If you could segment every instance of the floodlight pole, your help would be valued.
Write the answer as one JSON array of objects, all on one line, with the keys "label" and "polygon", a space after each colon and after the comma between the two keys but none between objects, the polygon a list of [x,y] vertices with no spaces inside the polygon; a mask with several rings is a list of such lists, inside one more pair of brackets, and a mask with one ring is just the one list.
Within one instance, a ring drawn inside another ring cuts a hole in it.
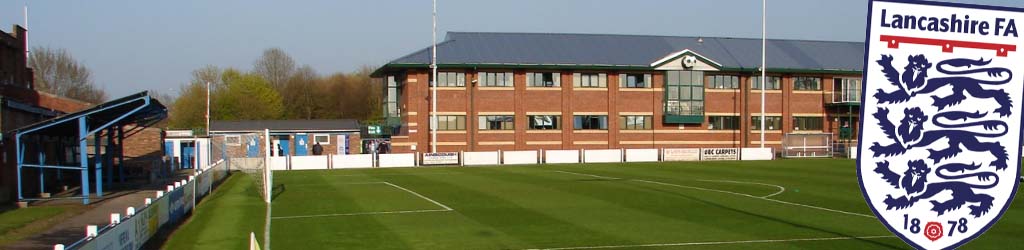
[{"label": "floodlight pole", "polygon": [[762,0],[762,52],[761,75],[761,90],[760,121],[760,147],[763,148],[765,147],[765,128],[766,124],[765,117],[765,94],[767,81],[766,74],[766,4],[766,0]]},{"label": "floodlight pole", "polygon": [[433,0],[433,6],[432,19],[433,23],[432,34],[432,58],[431,62],[432,74],[431,86],[432,90],[432,112],[430,124],[432,129],[431,153],[437,153],[437,131],[438,127],[437,120],[437,81],[437,51],[436,53],[437,45],[436,37],[437,23],[437,16],[436,9],[437,1]]}]

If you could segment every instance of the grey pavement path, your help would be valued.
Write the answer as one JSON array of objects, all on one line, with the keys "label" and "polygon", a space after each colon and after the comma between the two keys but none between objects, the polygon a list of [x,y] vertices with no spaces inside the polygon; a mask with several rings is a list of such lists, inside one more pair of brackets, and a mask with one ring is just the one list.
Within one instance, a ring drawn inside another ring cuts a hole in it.
[{"label": "grey pavement path", "polygon": [[[12,250],[33,249],[53,249],[53,245],[58,243],[68,245],[84,237],[86,225],[95,225],[102,227],[110,223],[110,213],[119,213],[123,216],[128,205],[139,208],[143,205],[145,198],[155,198],[156,188],[152,190],[138,190],[124,191],[107,194],[101,199],[89,205],[85,211],[60,222],[43,232],[11,244],[5,247]],[[72,200],[57,200],[35,205],[52,205],[70,202],[82,202],[78,199]]]}]

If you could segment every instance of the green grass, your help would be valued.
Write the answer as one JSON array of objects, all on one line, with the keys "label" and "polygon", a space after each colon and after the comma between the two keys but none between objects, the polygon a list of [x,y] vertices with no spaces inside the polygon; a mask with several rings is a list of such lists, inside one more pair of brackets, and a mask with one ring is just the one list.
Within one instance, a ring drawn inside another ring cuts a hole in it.
[{"label": "green grass", "polygon": [[61,219],[67,217],[71,213],[80,210],[80,207],[72,206],[39,206],[8,210],[0,213],[0,247],[44,230],[57,223]]},{"label": "green grass", "polygon": [[[885,229],[871,214],[861,195],[853,160],[778,160],[757,162],[700,162],[556,165],[531,166],[414,168],[313,171],[279,171],[274,173],[275,197],[273,203],[272,248],[276,250],[297,249],[512,249],[602,246],[630,246],[658,244],[836,238],[846,238],[834,240],[772,242],[650,247],[644,249],[906,249],[907,245]],[[210,239],[175,234],[166,249],[243,249],[246,234],[262,222],[263,210],[254,191],[236,192],[230,184],[218,188],[225,193],[200,206],[188,227],[189,235],[218,235],[218,240],[237,240],[237,244],[210,245]],[[984,235],[962,249],[1002,249],[1023,243],[1024,210],[1017,198],[1000,222]],[[248,214],[244,218],[253,222],[240,223],[238,214]],[[875,238],[849,239],[849,237],[883,236]],[[225,203],[219,207],[208,203]]]},{"label": "green grass", "polygon": [[249,233],[254,231],[258,236],[262,235],[265,219],[265,204],[259,195],[258,191],[252,178],[242,173],[234,173],[229,177],[198,205],[189,220],[183,225],[176,229],[164,245],[162,249],[248,249]]}]

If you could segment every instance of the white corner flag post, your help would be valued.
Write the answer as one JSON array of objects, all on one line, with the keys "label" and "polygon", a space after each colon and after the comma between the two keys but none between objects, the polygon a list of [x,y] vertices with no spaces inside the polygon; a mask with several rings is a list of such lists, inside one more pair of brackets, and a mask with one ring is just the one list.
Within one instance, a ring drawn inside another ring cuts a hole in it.
[{"label": "white corner flag post", "polygon": [[763,148],[765,147],[765,128],[766,124],[765,117],[765,94],[767,81],[766,74],[767,67],[766,66],[766,0],[762,0],[762,52],[761,75],[761,91],[760,95],[761,99],[760,112],[760,147]]},{"label": "white corner flag post", "polygon": [[433,2],[432,19],[433,23],[432,34],[432,58],[431,62],[432,74],[431,86],[432,90],[431,98],[432,104],[432,112],[430,124],[432,133],[431,146],[431,153],[437,153],[437,136],[438,122],[437,115],[437,87],[438,89],[437,80],[437,51],[436,53],[437,45],[436,37],[437,23],[437,14],[436,9],[437,1],[435,0]]}]

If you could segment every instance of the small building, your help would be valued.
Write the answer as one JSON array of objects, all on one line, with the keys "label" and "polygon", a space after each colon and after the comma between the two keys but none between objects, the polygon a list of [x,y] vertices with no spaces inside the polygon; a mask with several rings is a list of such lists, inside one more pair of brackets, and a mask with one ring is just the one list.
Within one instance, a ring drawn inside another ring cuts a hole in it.
[{"label": "small building", "polygon": [[[209,135],[214,138],[223,137],[223,142],[229,155],[244,155],[252,157],[262,155],[261,151],[265,150],[262,136],[265,129],[269,130],[271,147],[271,156],[300,156],[313,155],[313,147],[317,144],[321,145],[324,155],[347,154],[359,154],[361,141],[359,121],[352,119],[326,119],[322,120],[260,120],[238,121],[211,121]],[[211,143],[216,144],[222,144],[215,138]]]},{"label": "small building", "polygon": [[165,130],[163,134],[164,135],[163,144],[163,154],[171,162],[170,166],[172,171],[179,169],[193,169],[199,166],[210,164],[210,141],[208,137],[196,136],[193,130]]}]

